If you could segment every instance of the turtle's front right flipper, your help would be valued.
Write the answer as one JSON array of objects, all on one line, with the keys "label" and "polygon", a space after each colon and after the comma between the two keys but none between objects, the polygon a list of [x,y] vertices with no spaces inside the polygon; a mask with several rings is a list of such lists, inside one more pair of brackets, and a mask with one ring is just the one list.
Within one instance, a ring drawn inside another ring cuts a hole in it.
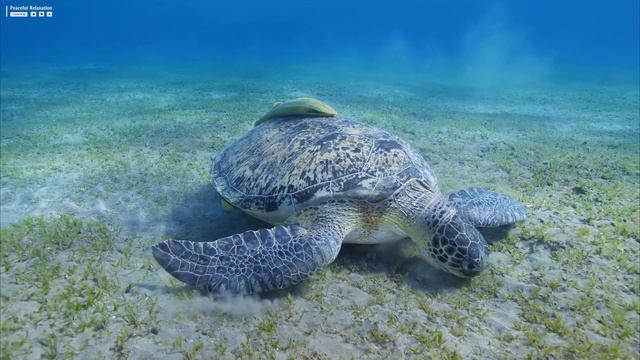
[{"label": "turtle's front right flipper", "polygon": [[153,246],[153,254],[158,263],[173,276],[182,281],[199,289],[215,293],[251,294],[288,287],[309,277],[316,271],[332,262],[338,254],[344,235],[339,226],[324,224],[310,231],[298,225],[280,226],[241,233],[209,242],[197,242],[181,240],[168,240]]},{"label": "turtle's front right flipper", "polygon": [[490,228],[508,225],[521,221],[526,220],[527,217],[525,208],[521,203],[503,194],[481,188],[470,188],[453,193],[449,195],[449,200],[457,210],[459,215],[475,226],[481,228],[489,227]]}]

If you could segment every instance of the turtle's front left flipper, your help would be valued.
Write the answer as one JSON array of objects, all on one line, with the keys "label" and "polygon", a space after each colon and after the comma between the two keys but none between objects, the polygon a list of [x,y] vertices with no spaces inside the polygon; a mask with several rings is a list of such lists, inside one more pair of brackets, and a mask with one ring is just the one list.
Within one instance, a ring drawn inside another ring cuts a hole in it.
[{"label": "turtle's front left flipper", "polygon": [[470,188],[453,193],[449,195],[449,200],[457,210],[459,214],[470,223],[476,227],[497,227],[512,224],[516,222],[525,220],[527,217],[524,206],[519,202],[505,195],[492,191],[480,188]]},{"label": "turtle's front left flipper", "polygon": [[197,242],[181,240],[168,240],[153,246],[153,255],[164,269],[179,280],[203,290],[216,293],[253,294],[287,287],[306,279],[316,271],[332,262],[338,254],[344,235],[340,223],[328,222],[309,230],[297,225],[280,226],[241,233],[209,242]]}]

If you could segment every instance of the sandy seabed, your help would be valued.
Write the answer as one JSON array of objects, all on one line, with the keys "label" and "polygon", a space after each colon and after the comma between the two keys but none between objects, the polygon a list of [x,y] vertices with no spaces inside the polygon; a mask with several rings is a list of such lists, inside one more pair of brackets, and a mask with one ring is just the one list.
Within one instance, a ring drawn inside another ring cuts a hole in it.
[{"label": "sandy seabed", "polygon": [[[24,75],[3,72],[1,81],[0,204],[1,258],[0,358],[69,358],[194,359],[198,358],[353,359],[372,358],[637,358],[640,345],[640,242],[640,93],[637,86],[578,84],[539,84],[535,86],[482,89],[403,79],[358,77],[336,81],[311,76],[283,81],[277,77],[152,70],[81,67],[44,69]],[[491,241],[490,269],[475,279],[461,280],[431,267],[418,257],[410,241],[380,246],[344,246],[336,262],[299,285],[263,296],[213,299],[175,281],[154,263],[149,246],[165,239],[210,240],[265,225],[237,211],[223,212],[207,173],[214,154],[252,128],[250,124],[276,101],[309,95],[328,102],[344,117],[374,124],[408,141],[432,166],[445,193],[476,185],[506,193],[526,204],[530,219],[507,232],[487,235]]]}]

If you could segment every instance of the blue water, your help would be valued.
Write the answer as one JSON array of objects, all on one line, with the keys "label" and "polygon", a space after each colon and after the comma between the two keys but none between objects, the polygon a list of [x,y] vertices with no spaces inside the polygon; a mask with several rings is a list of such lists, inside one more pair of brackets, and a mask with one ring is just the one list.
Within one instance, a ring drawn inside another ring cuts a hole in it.
[{"label": "blue water", "polygon": [[[142,1],[16,0],[2,3],[1,59],[4,69],[27,64],[45,65],[102,64],[136,65],[155,64],[218,66],[222,64],[253,67],[266,72],[279,66],[297,65],[318,67],[341,66],[375,74],[382,70],[408,73],[427,78],[445,75],[483,83],[491,79],[549,80],[566,78],[610,82],[637,82],[639,57],[639,0],[598,1],[357,1],[259,1]],[[6,18],[4,12],[6,5],[51,5],[55,16],[45,19]]]}]

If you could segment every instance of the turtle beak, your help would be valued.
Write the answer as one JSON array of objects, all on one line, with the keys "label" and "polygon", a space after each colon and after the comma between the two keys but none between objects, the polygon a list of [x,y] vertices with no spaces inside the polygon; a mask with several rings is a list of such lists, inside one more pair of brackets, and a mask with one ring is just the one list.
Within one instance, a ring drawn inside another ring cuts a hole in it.
[{"label": "turtle beak", "polygon": [[479,274],[487,267],[486,262],[482,259],[473,260],[469,259],[462,262],[461,267],[462,265],[461,276],[464,277],[473,277]]}]

